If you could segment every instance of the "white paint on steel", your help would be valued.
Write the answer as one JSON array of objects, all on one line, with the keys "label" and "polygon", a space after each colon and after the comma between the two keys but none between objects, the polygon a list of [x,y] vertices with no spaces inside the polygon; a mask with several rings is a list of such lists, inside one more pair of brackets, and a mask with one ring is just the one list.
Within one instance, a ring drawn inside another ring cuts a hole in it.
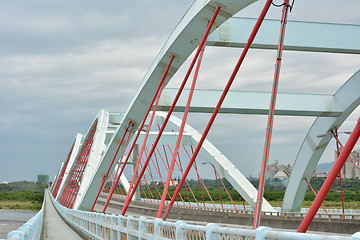
[{"label": "white paint on steel", "polygon": [[[306,116],[312,116],[335,117],[339,116],[342,112],[336,97],[332,95],[320,94],[283,93],[278,93],[275,115]],[[245,114],[267,115],[269,111],[270,93],[266,92],[229,91],[229,92],[218,113]],[[190,112],[195,112],[212,113],[222,92],[219,90],[196,90],[195,89],[190,108]],[[167,111],[170,107],[177,92],[177,89],[164,89],[159,101],[158,110]],[[189,91],[187,88],[181,96],[174,110],[176,112],[182,112],[185,108]]]},{"label": "white paint on steel", "polygon": [[[97,168],[100,162],[101,156],[106,148],[105,144],[104,144],[107,132],[109,116],[109,112],[105,110],[101,110],[95,118],[94,123],[97,119],[97,124],[94,136],[93,137],[93,141],[88,159],[87,164],[85,168],[82,176],[81,183],[74,205],[73,209],[78,209],[81,202],[87,201],[87,199],[84,199],[84,193],[86,193],[93,175],[94,175]],[[89,131],[91,131],[91,127]]]},{"label": "white paint on steel", "polygon": [[[153,97],[159,82],[168,63],[173,54],[175,57],[165,82],[166,85],[184,62],[199,44],[207,25],[217,6],[221,5],[221,9],[217,17],[211,32],[232,16],[257,0],[222,0],[220,5],[216,0],[196,0],[192,5],[178,24],[168,39],[150,67],[128,108],[124,115],[119,127],[113,137],[110,144],[105,153],[95,173],[89,180],[89,187],[83,192],[84,196],[81,198],[86,201],[77,201],[77,205],[79,209],[86,210],[90,209],[98,191],[103,177],[108,169],[127,126],[131,122],[136,130],[144,117]],[[119,151],[123,151],[124,142]],[[120,156],[116,156],[118,161]]]},{"label": "white paint on steel", "polygon": [[[360,54],[360,25],[341,24],[329,23],[303,22],[301,21],[287,21],[286,37],[284,41],[284,50],[305,51],[317,52],[340,53]],[[233,17],[228,20],[210,35],[207,42],[208,47],[209,46],[239,47],[243,48],[246,43],[254,25],[257,19],[253,18],[245,18]],[[276,50],[278,45],[278,39],[280,20],[264,20],[259,32],[253,42],[251,48],[266,49],[271,49]]]},{"label": "white paint on steel", "polygon": [[70,170],[71,170],[82,143],[83,138],[82,140],[83,135],[79,133],[78,133],[75,138],[73,149],[70,156],[69,161],[65,170],[64,176],[63,177],[61,181],[62,181],[59,188],[57,196],[55,198],[57,201],[60,195],[61,196],[64,189],[65,183],[66,182],[69,175]]},{"label": "white paint on steel", "polygon": [[[307,184],[304,178],[311,179],[313,173],[321,156],[332,137],[330,131],[336,127],[340,127],[345,120],[354,110],[360,103],[360,96],[359,92],[360,86],[360,71],[357,71],[334,95],[339,105],[341,108],[342,112],[339,117],[326,118],[322,117],[317,118],[308,132],[301,146],[295,161],[293,169],[284,197],[282,211],[288,212],[289,211],[297,211],[301,208],[307,187]],[[322,138],[318,138],[317,136],[325,134]]]},{"label": "white paint on steel", "polygon": [[[202,147],[208,158],[208,159],[216,168],[221,177],[225,177],[238,192],[254,210],[256,202],[257,194],[257,190],[239,170],[232,164],[230,160],[225,157],[219,150],[206,139],[203,144]],[[185,133],[190,135],[196,146],[201,138],[201,134],[186,123],[184,130]],[[262,209],[265,211],[276,212],[276,210],[269,204],[264,197]],[[172,115],[169,120],[178,127],[182,126],[181,125],[181,120],[176,117]],[[167,117],[165,112],[157,112],[157,115],[163,118]]]}]

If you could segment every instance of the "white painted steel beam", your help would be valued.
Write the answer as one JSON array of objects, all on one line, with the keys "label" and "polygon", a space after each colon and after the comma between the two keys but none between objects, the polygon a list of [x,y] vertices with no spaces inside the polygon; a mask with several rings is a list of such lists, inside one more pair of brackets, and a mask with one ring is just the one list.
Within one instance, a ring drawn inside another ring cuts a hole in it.
[{"label": "white painted steel beam", "polygon": [[[277,102],[275,111],[275,115],[305,116],[328,117],[337,117],[343,112],[336,97],[331,95],[317,94],[282,93],[279,93],[277,97]],[[229,92],[218,113],[243,114],[267,115],[269,111],[269,105],[271,93],[263,92],[251,92],[229,91]],[[220,90],[195,90],[190,107],[190,112],[195,112],[212,113],[222,93]],[[162,111],[167,111],[170,107],[174,99],[178,89],[164,89],[159,101],[158,109]],[[183,112],[185,108],[189,91],[190,90],[184,90],[174,110],[176,112]]]},{"label": "white painted steel beam", "polygon": [[[255,209],[257,194],[257,190],[239,170],[232,164],[230,160],[225,157],[218,149],[207,140],[205,140],[202,146],[202,150],[207,154],[208,159],[216,168],[221,177],[225,177],[235,189],[245,200],[253,209]],[[201,138],[201,134],[186,123],[184,130],[186,134],[190,135],[196,146],[199,142]],[[264,197],[262,207],[263,211],[276,212],[274,208],[269,204]],[[181,127],[181,120],[176,117],[172,115],[170,118],[171,123],[175,124],[177,127]],[[167,113],[163,112],[156,112],[157,116],[164,118],[166,117]]]},{"label": "white painted steel beam", "polygon": [[79,152],[80,147],[81,147],[83,135],[79,133],[78,133],[75,138],[74,145],[70,156],[69,161],[65,170],[64,176],[63,177],[61,181],[62,181],[59,188],[57,196],[55,196],[55,199],[58,200],[59,196],[61,196],[64,189],[64,183],[66,182],[69,175],[69,173]]},{"label": "white painted steel beam", "polygon": [[[199,44],[205,31],[206,27],[214,12],[217,6],[221,5],[221,9],[217,17],[211,32],[213,31],[236,13],[243,9],[257,0],[223,0],[220,5],[216,0],[196,0],[189,9],[178,24],[168,39],[150,67],[128,108],[124,115],[120,125],[113,137],[95,173],[89,181],[89,186],[86,192],[84,192],[86,201],[79,202],[78,209],[85,210],[89,210],[95,198],[103,177],[109,167],[126,128],[130,122],[136,130],[143,119],[162,76],[169,61],[172,55],[176,56],[165,80],[165,86],[184,62]],[[124,144],[120,147],[119,151],[122,152]],[[120,159],[118,155],[116,160]]]},{"label": "white painted steel beam", "polygon": [[[306,193],[307,185],[305,178],[310,180],[321,156],[332,137],[331,132],[335,127],[340,127],[346,119],[360,103],[360,96],[359,92],[360,86],[360,71],[358,71],[333,95],[337,100],[339,105],[343,108],[341,116],[328,118],[320,117],[317,118],[308,132],[301,146],[295,161],[294,165],[284,197],[282,211],[288,212],[291,211],[299,211],[301,207]],[[319,135],[325,135],[318,139]]]},{"label": "white painted steel beam", "polygon": [[[97,115],[92,125],[93,125],[97,119],[97,123],[95,133],[93,137],[93,141],[88,159],[87,164],[84,170],[81,181],[79,190],[76,197],[73,209],[79,209],[80,203],[90,201],[85,198],[86,193],[91,182],[92,177],[95,173],[99,164],[101,158],[106,148],[105,141],[107,132],[109,117],[109,112],[105,110],[101,110]],[[90,131],[93,126],[88,130]]]},{"label": "white painted steel beam", "polygon": [[[360,25],[339,24],[329,23],[303,22],[299,21],[287,21],[286,35],[284,45],[284,50],[305,51],[317,52],[340,53],[360,54]],[[209,36],[207,46],[244,47],[248,39],[248,37],[257,19],[249,18],[243,18],[233,17],[228,20]],[[280,20],[265,20],[251,47],[261,49],[277,49],[280,24]]]}]

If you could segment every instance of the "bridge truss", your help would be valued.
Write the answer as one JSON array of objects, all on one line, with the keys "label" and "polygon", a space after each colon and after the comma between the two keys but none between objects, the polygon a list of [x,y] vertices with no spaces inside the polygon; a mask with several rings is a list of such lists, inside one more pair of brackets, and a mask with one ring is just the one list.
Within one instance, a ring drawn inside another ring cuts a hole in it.
[{"label": "bridge truss", "polygon": [[[168,39],[153,62],[125,113],[112,113],[102,109],[95,118],[85,138],[78,134],[70,150],[66,160],[62,165],[51,189],[53,197],[62,205],[69,208],[92,211],[100,194],[105,191],[108,197],[104,212],[114,192],[121,191],[126,197],[122,214],[125,214],[128,206],[132,200],[145,195],[149,198],[162,199],[157,217],[166,218],[173,203],[182,201],[184,205],[189,204],[194,200],[199,204],[192,192],[188,184],[188,173],[198,179],[200,189],[202,185],[198,170],[198,159],[202,157],[213,166],[215,176],[219,186],[219,180],[226,178],[251,208],[255,208],[257,191],[231,161],[206,139],[217,113],[265,115],[269,115],[269,101],[271,93],[228,91],[250,46],[261,49],[276,49],[278,45],[270,30],[279,27],[279,21],[271,20],[263,20],[271,1],[267,1],[259,20],[231,17],[255,1],[253,0],[233,1],[229,0],[217,1],[206,0],[194,2]],[[339,127],[360,103],[360,72],[356,72],[334,95],[291,93],[278,93],[275,115],[298,116],[311,116],[316,118],[299,149],[284,199],[283,211],[298,211],[301,207],[307,187],[307,179],[310,179],[320,158],[331,139],[333,130]],[[360,26],[289,21],[283,50],[356,54],[360,54],[360,41],[350,41],[359,38]],[[195,86],[205,48],[211,46],[245,48],[224,90],[220,91],[196,90]],[[212,113],[211,117],[202,135],[186,123],[188,112],[203,113]],[[173,76],[194,51],[194,57],[179,89],[165,89]],[[195,66],[191,89],[183,90]],[[181,180],[176,183],[173,177],[174,165],[180,172]],[[322,35],[311,39],[306,38],[308,32],[319,32],[321,29]],[[276,210],[263,198],[263,210],[268,211]],[[332,37],[335,31],[338,35],[346,35],[341,41]],[[181,119],[174,117],[175,112],[182,113]],[[187,196],[181,196],[180,189],[185,189]],[[161,182],[161,190],[157,189],[155,182]],[[155,190],[147,193],[142,187]],[[171,196],[166,189],[174,189]],[[167,210],[163,209],[163,203],[167,203]],[[262,27],[255,37],[262,22]],[[322,138],[316,137],[326,133]]]}]

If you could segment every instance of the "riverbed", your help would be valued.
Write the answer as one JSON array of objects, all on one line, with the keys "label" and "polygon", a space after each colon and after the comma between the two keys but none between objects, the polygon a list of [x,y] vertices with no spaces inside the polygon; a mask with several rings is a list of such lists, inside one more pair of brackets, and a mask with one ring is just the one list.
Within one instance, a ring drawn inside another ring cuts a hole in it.
[{"label": "riverbed", "polygon": [[0,209],[0,239],[6,239],[7,235],[10,231],[15,230],[21,226],[31,218],[37,213],[37,211],[23,210],[18,210]]}]

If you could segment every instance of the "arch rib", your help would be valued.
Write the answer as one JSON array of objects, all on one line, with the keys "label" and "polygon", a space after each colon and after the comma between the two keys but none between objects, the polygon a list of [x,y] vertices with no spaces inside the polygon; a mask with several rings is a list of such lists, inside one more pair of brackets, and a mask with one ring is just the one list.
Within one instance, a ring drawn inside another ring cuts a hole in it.
[{"label": "arch rib", "polygon": [[[284,197],[282,211],[288,212],[291,211],[300,211],[302,204],[306,192],[307,184],[304,178],[311,179],[313,172],[314,172],[320,158],[332,137],[331,130],[336,127],[340,127],[346,119],[355,109],[360,103],[360,96],[358,91],[360,88],[360,71],[357,71],[334,95],[334,96],[343,112],[337,117],[332,117],[328,118],[322,117],[317,118],[308,132],[301,146],[295,161],[292,173]],[[321,135],[326,134],[320,138],[316,137]]]}]

